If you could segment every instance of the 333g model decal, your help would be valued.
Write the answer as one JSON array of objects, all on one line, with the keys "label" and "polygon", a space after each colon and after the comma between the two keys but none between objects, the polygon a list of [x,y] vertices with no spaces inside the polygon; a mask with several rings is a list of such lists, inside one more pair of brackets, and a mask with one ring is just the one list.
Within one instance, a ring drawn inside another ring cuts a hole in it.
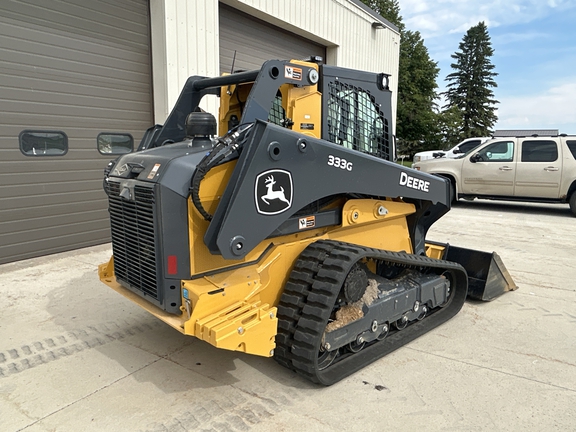
[{"label": "333g model decal", "polygon": [[334,167],[349,171],[352,171],[353,167],[353,163],[346,160],[346,159],[338,157],[332,155],[328,155],[328,160],[327,164]]}]

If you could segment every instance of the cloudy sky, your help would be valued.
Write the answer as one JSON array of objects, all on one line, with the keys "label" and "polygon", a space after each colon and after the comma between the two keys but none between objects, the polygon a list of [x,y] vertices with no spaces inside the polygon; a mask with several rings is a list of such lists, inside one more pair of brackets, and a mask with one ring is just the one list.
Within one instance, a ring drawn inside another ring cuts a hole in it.
[{"label": "cloudy sky", "polygon": [[487,26],[495,52],[491,60],[495,67],[497,87],[494,91],[498,103],[498,121],[494,129],[559,129],[561,133],[576,134],[576,0],[485,0],[481,2],[474,0],[399,0],[402,17],[407,29],[420,32],[431,57],[441,69],[438,78],[439,91],[444,91],[446,83],[445,78],[451,72],[452,54],[458,50],[458,46],[467,30],[482,20]]}]

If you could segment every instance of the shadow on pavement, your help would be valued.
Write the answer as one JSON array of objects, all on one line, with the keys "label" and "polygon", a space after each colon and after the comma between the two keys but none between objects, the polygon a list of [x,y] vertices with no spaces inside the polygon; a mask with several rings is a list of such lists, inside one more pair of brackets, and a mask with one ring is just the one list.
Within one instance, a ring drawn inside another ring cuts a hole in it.
[{"label": "shadow on pavement", "polygon": [[[132,374],[141,349],[155,357],[154,363],[161,359],[167,360],[160,366],[156,366],[157,374],[137,373],[133,376],[139,380],[144,378],[166,393],[186,391],[196,388],[207,388],[238,384],[241,388],[243,381],[268,379],[291,387],[310,388],[314,386],[278,364],[272,359],[219,349],[190,336],[186,336],[144,311],[101,283],[94,272],[88,272],[83,277],[73,280],[65,286],[51,291],[48,295],[49,300],[47,310],[54,317],[50,320],[63,329],[62,333],[47,340],[35,342],[46,348],[36,363],[41,364],[93,350],[101,352]],[[162,367],[181,368],[182,379],[179,384],[167,383],[166,377],[170,372],[162,373]],[[139,349],[122,349],[126,344]],[[115,349],[109,349],[109,344],[119,344]],[[31,363],[28,368],[36,365]]]},{"label": "shadow on pavement", "polygon": [[461,199],[452,205],[456,208],[466,208],[472,210],[479,210],[493,212],[504,212],[510,214],[516,213],[534,215],[542,215],[566,218],[574,218],[567,204],[528,203],[521,202],[507,201],[475,200],[469,201]]}]

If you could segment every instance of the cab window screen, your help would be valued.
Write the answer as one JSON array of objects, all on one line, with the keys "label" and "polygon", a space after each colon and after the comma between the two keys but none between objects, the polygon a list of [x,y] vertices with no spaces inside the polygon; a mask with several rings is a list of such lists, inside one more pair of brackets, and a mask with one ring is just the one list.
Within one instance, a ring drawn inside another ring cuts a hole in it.
[{"label": "cab window screen", "polygon": [[525,141],[522,143],[521,162],[552,162],[558,160],[558,149],[555,141],[542,141]]},{"label": "cab window screen", "polygon": [[272,107],[269,113],[268,121],[277,125],[282,126],[286,126],[286,114],[284,109],[282,105],[282,95],[280,91],[278,91],[276,96],[273,101]]},{"label": "cab window screen", "polygon": [[389,155],[390,145],[387,138],[388,134],[388,123],[376,105],[374,98],[369,92],[360,88],[340,82],[330,82],[329,87],[329,97],[327,119],[329,140],[345,147],[384,158]]}]

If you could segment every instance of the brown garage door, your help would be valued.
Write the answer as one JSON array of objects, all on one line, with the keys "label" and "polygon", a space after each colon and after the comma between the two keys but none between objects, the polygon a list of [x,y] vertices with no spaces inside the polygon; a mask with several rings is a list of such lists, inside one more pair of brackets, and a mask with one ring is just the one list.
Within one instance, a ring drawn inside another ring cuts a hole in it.
[{"label": "brown garage door", "polygon": [[272,59],[303,59],[312,55],[317,55],[326,58],[326,51],[325,47],[295,34],[257,19],[221,3],[219,7],[220,61],[221,72],[230,72],[235,51],[236,55],[234,66],[234,70],[250,70],[259,69],[264,61]]},{"label": "brown garage door", "polygon": [[22,0],[0,2],[0,201],[0,263],[106,242],[109,237],[106,197],[102,190],[103,169],[114,156],[100,154],[96,147],[96,138],[100,131],[131,133],[137,145],[144,130],[152,124],[148,0],[111,1],[65,0]]}]

